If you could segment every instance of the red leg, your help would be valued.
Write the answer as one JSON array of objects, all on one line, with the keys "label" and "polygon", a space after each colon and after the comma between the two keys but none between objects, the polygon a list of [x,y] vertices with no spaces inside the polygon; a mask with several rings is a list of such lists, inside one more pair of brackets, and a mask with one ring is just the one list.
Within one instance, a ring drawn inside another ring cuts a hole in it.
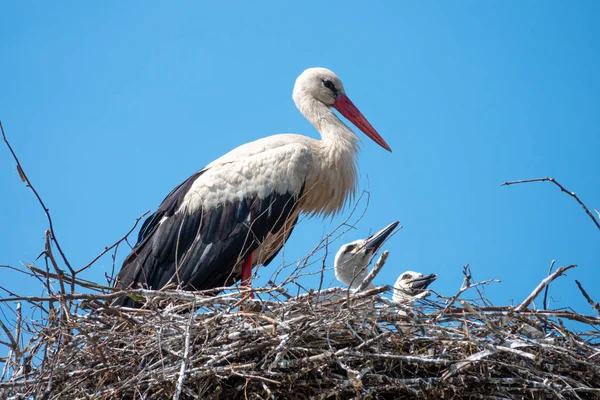
[{"label": "red leg", "polygon": [[[252,254],[250,254],[244,258],[242,265],[242,286],[251,288],[252,265]],[[251,291],[250,298],[254,298],[254,296],[252,292]]]}]

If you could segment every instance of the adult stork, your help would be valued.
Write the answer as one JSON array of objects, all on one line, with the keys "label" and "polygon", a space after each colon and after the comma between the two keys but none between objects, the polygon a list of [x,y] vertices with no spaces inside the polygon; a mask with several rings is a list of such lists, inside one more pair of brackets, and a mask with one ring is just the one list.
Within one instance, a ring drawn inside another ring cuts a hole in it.
[{"label": "adult stork", "polygon": [[[309,68],[297,78],[293,92],[293,99],[298,109],[313,125],[321,135],[321,140],[294,134],[281,134],[267,137],[240,146],[219,158],[194,174],[169,193],[157,210],[143,223],[135,246],[124,262],[115,282],[117,288],[145,287],[159,289],[171,284],[186,290],[201,290],[229,286],[241,278],[243,285],[249,286],[253,266],[265,265],[272,261],[290,235],[301,212],[310,216],[330,216],[341,210],[348,199],[354,196],[357,180],[356,166],[359,138],[332,112],[333,107],[374,141],[390,152],[390,147],[348,98],[341,81],[332,71],[324,68]],[[122,305],[135,305],[132,299],[124,297],[115,302]]]}]

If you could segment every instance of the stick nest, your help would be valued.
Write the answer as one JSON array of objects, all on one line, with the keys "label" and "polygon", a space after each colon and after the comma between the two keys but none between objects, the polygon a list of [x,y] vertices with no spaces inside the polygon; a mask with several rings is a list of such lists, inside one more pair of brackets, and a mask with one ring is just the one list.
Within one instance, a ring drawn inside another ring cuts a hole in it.
[{"label": "stick nest", "polygon": [[[255,289],[257,300],[248,299],[248,294],[234,290],[215,296],[179,291],[162,292],[139,290],[129,293],[145,300],[145,307],[138,309],[110,307],[115,294],[65,294],[44,298],[31,298],[26,301],[47,311],[41,320],[22,318],[20,304],[16,308],[18,329],[28,330],[31,337],[25,347],[13,346],[4,361],[3,375],[8,377],[0,382],[0,398],[71,399],[154,399],[285,398],[289,399],[404,398],[534,398],[587,399],[600,398],[600,352],[598,348],[600,319],[567,311],[545,311],[528,308],[480,306],[481,302],[460,300],[458,295],[475,286],[466,284],[455,297],[419,301],[413,305],[395,305],[382,296],[390,287],[380,287],[356,293],[337,288],[291,296],[278,287]],[[585,324],[590,333],[575,333],[564,325],[567,320]],[[11,340],[16,336],[3,325]]]}]

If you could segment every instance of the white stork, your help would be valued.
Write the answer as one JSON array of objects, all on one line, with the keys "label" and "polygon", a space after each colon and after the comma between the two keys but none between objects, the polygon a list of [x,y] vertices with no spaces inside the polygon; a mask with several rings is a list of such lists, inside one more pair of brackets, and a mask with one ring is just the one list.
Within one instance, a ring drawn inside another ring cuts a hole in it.
[{"label": "white stork", "polygon": [[431,274],[425,275],[421,273],[412,271],[406,271],[401,274],[394,285],[393,300],[395,303],[402,304],[411,304],[416,300],[426,297],[424,294],[428,293],[427,288],[437,278],[437,274]]},{"label": "white stork", "polygon": [[[357,182],[356,162],[360,139],[332,112],[333,107],[380,146],[391,152],[389,146],[348,98],[341,81],[332,71],[324,68],[309,68],[297,78],[293,92],[293,100],[300,111],[321,134],[322,141],[296,134],[283,134],[271,136],[242,145],[209,164],[175,188],[164,200],[155,213],[146,219],[140,231],[137,243],[123,264],[115,283],[118,288],[145,287],[158,290],[171,283],[186,290],[201,290],[228,286],[242,278],[243,285],[249,285],[253,266],[269,263],[283,246],[298,220],[299,213],[328,217],[342,209],[346,201],[354,195]],[[115,304],[136,305],[130,298],[122,297]]]},{"label": "white stork", "polygon": [[[399,221],[395,221],[381,230],[365,239],[358,240],[342,245],[335,256],[334,263],[334,269],[337,280],[353,289],[358,288],[364,280],[368,274],[368,266],[373,256],[380,248],[399,223]],[[369,286],[371,288],[375,286],[371,283]]]}]

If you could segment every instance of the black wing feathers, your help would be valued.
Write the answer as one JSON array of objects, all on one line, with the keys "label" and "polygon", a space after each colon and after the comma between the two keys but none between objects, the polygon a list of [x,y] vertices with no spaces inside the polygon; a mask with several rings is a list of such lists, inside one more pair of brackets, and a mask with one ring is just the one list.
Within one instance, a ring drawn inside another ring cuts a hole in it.
[{"label": "black wing feathers", "polygon": [[192,175],[170,192],[163,201],[155,213],[148,217],[143,224],[139,232],[137,244],[138,244],[146,237],[154,231],[162,217],[165,216],[169,217],[173,215],[178,208],[180,207],[185,195],[197,178],[203,174],[206,170],[200,170]]},{"label": "black wing feathers", "polygon": [[[140,231],[137,243],[132,252],[125,260],[118,277],[118,287],[146,287],[158,290],[171,282],[186,289],[201,290],[230,285],[241,278],[233,273],[235,266],[243,257],[257,249],[269,233],[278,233],[296,207],[303,190],[299,194],[273,192],[263,199],[256,196],[222,204],[208,210],[198,209],[191,213],[178,211],[186,194],[194,182],[204,171],[199,171],[173,190],[165,199],[154,214],[147,218]],[[134,305],[132,300],[123,297],[117,302],[123,305]],[[265,264],[271,261],[280,249],[275,249]],[[284,241],[290,235],[287,231]]]}]

